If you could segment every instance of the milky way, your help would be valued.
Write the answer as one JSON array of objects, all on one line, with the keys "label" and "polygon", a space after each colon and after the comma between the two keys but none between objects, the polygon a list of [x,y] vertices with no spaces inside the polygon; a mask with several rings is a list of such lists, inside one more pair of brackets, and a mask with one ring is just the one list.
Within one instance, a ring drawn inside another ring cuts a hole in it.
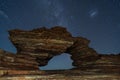
[{"label": "milky way", "polygon": [[55,25],[66,26],[67,28],[68,24],[68,20],[67,20],[65,7],[60,0],[40,0],[42,1],[37,1],[39,7],[41,4],[41,2],[44,10],[45,10],[45,14],[46,14],[48,15],[44,17],[48,20],[46,20],[49,24],[49,25],[53,26],[51,25]]}]

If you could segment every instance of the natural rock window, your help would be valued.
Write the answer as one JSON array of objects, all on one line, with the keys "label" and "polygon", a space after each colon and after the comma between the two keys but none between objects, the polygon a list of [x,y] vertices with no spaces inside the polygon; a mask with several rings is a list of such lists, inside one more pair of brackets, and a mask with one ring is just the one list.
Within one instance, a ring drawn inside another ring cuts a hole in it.
[{"label": "natural rock window", "polygon": [[56,70],[65,69],[70,69],[74,67],[75,66],[72,66],[73,59],[72,61],[70,57],[72,56],[70,54],[64,53],[63,54],[55,56],[50,60],[46,66],[40,67],[41,70],[54,70],[58,69]]},{"label": "natural rock window", "polygon": [[[94,49],[89,47],[90,40],[87,39],[82,37],[75,37],[70,34],[66,29],[66,28],[61,27],[57,26],[50,29],[43,28],[31,30],[30,31],[18,30],[13,30],[9,31],[10,37],[9,37],[11,41],[15,46],[17,50],[17,53],[15,54],[9,52],[3,51],[5,50],[0,49],[0,69],[6,70],[10,69],[11,70],[29,70],[35,72],[32,70],[41,70],[45,69],[48,70],[56,70],[57,72],[61,69],[72,69],[70,70],[65,70],[68,71],[67,74],[72,73],[71,71],[78,73],[82,71],[90,71],[100,73],[102,72],[107,73],[111,72],[113,73],[115,72],[120,73],[120,56],[118,55],[108,55],[98,54]],[[64,70],[62,70],[64,74]],[[55,69],[59,69],[59,70],[57,70]]]},{"label": "natural rock window", "polygon": [[[11,42],[14,44],[17,49],[17,55],[14,56],[21,58],[17,61],[20,63],[21,61],[21,64],[17,65],[17,68],[24,69],[39,69],[39,67],[42,67],[47,65],[50,59],[51,61],[52,57],[54,59],[55,56],[60,55],[64,53],[67,53],[71,55],[71,57],[70,57],[73,61],[72,65],[76,67],[76,68],[80,68],[82,66],[84,67],[85,63],[87,66],[87,64],[97,60],[99,57],[99,56],[95,50],[89,47],[89,42],[91,41],[87,39],[82,37],[75,37],[70,34],[67,30],[68,29],[58,26],[48,29],[44,27],[43,28],[35,29],[29,31],[19,30],[18,29],[12,30],[9,31],[10,37]],[[22,64],[22,62],[27,63],[29,64]],[[26,65],[24,68],[23,65]],[[24,59],[26,60],[23,60]]]}]

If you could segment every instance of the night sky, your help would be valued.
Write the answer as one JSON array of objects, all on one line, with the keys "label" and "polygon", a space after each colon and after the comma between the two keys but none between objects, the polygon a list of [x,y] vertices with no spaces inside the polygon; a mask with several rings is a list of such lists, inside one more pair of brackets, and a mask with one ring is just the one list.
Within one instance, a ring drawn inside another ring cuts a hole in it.
[{"label": "night sky", "polygon": [[[106,54],[110,54],[112,53],[116,54],[120,52],[120,43],[119,45],[120,39],[120,0],[0,0],[0,48],[1,48],[7,51],[14,52],[15,54],[16,50],[15,48],[12,44],[8,38],[8,36],[9,36],[7,31],[13,29],[19,29],[30,30],[34,28],[38,28],[44,26],[48,28],[50,28],[57,25],[61,26],[66,27],[68,31],[72,33],[73,36],[80,36],[85,37],[90,40],[91,40],[90,47],[94,48],[98,53]],[[73,66],[71,65],[72,61],[68,54],[62,54],[62,55],[54,57],[54,58],[50,60],[49,64],[45,67],[41,68],[44,69],[65,69],[70,68]]]}]

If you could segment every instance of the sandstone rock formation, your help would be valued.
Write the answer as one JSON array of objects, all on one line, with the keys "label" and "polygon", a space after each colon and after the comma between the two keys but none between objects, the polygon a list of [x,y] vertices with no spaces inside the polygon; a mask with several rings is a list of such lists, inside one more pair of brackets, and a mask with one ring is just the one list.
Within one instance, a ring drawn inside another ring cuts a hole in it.
[{"label": "sandstone rock formation", "polygon": [[[106,55],[98,54],[94,49],[89,47],[90,40],[87,39],[82,37],[73,37],[66,29],[66,28],[61,27],[57,26],[50,29],[46,29],[45,27],[28,31],[20,30],[14,29],[16,30],[11,30],[9,31],[10,37],[9,37],[11,41],[15,46],[17,48],[17,52],[16,54],[2,50],[1,48],[0,51],[0,80],[47,80],[73,80],[99,80],[97,79],[104,80],[111,80],[115,79],[116,80],[120,80],[120,54],[116,55]],[[39,70],[39,66],[43,66],[47,65],[48,61],[54,56],[62,54],[63,53],[67,53],[71,55],[71,59],[73,60],[73,66],[75,66],[75,68],[69,70],[65,70],[43,71]]]},{"label": "sandstone rock formation", "polygon": [[53,57],[57,55],[61,54],[65,52],[70,53],[68,54],[72,55],[73,63],[73,65],[79,67],[82,63],[94,61],[99,57],[96,51],[88,46],[90,41],[85,38],[81,37],[72,37],[72,35],[64,28],[57,26],[50,29],[43,28],[31,30],[31,31],[13,30],[9,31],[10,37],[10,39],[12,42],[16,47],[18,52],[16,53],[19,54],[30,56],[36,58],[36,60],[39,64],[39,66],[43,66],[47,65],[48,61]]},{"label": "sandstone rock formation", "polygon": [[11,41],[15,46],[17,49],[17,53],[15,54],[1,50],[0,51],[0,69],[11,69],[30,70],[38,70],[38,67],[47,65],[48,61],[53,57],[57,55],[59,55],[63,53],[67,53],[71,55],[71,59],[73,60],[73,66],[75,66],[74,70],[75,69],[84,70],[90,70],[103,71],[109,72],[111,70],[115,72],[120,72],[120,65],[119,63],[120,59],[120,55],[101,55],[97,53],[94,49],[89,47],[90,40],[87,39],[82,37],[73,37],[66,29],[66,28],[61,27],[57,26],[50,29],[45,28],[45,27],[28,31],[20,30],[14,29],[16,30],[11,30],[9,31],[10,37],[9,37]]},{"label": "sandstone rock formation", "polygon": [[25,70],[0,70],[0,80],[120,80],[120,76],[119,74],[109,73],[110,74],[106,73],[101,73],[103,74],[99,73],[90,72],[78,70],[64,70],[48,71],[37,71],[33,70],[35,71]]},{"label": "sandstone rock formation", "polygon": [[11,69],[17,70],[21,70],[19,69],[24,70],[38,70],[39,69],[38,64],[35,60],[35,58],[31,57],[30,57],[23,55],[19,54],[21,55],[16,55],[12,53],[4,51],[5,50],[0,49],[0,70],[5,70],[9,69],[13,70]]}]

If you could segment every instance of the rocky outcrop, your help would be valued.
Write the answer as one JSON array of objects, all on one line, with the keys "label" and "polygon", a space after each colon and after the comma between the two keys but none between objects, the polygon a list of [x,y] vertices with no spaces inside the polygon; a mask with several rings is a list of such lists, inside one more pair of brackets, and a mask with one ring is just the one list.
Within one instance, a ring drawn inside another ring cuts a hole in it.
[{"label": "rocky outcrop", "polygon": [[[99,80],[97,79],[104,80],[111,80],[115,79],[116,80],[120,80],[120,54],[116,55],[106,55],[98,54],[94,49],[89,47],[90,40],[87,39],[82,37],[73,37],[66,29],[62,27],[57,26],[50,29],[43,28],[35,29],[30,31],[16,30],[11,30],[9,31],[10,37],[9,37],[11,41],[15,46],[17,49],[17,54],[9,52],[0,49],[0,80],[8,80],[6,79],[13,80],[54,80]],[[48,61],[54,56],[62,54],[63,53],[67,53],[71,55],[71,59],[73,60],[73,66],[75,66],[75,68],[68,70],[55,70],[43,71],[39,70],[39,66],[43,66],[47,65]]]},{"label": "rocky outcrop", "polygon": [[85,38],[81,37],[72,37],[72,36],[66,29],[62,27],[57,26],[50,29],[43,28],[35,29],[30,31],[14,30],[9,31],[10,37],[10,39],[12,42],[16,47],[18,52],[16,53],[19,54],[30,56],[36,58],[36,60],[39,64],[39,66],[45,66],[51,58],[57,55],[61,54],[65,52],[70,53],[68,54],[72,55],[73,63],[73,65],[78,67],[80,65],[83,63],[87,62],[96,61],[94,60],[98,59],[98,55],[95,50],[94,50],[88,46],[90,41]]},{"label": "rocky outcrop", "polygon": [[80,67],[82,64],[89,63],[93,62],[100,58],[100,57],[95,50],[89,47],[89,43],[90,41],[85,38],[79,37],[75,37],[74,39],[74,43],[69,49],[68,47],[68,52],[72,55],[71,58],[74,62],[73,63],[74,66]]},{"label": "rocky outcrop", "polygon": [[3,69],[11,69],[30,70],[37,70],[38,68],[38,66],[43,66],[47,65],[48,61],[53,57],[57,55],[59,55],[63,53],[67,53],[71,55],[71,59],[73,60],[73,66],[75,66],[74,70],[75,69],[84,70],[95,70],[96,68],[96,71],[104,71],[108,72],[111,70],[114,72],[120,72],[120,65],[119,63],[120,59],[120,55],[101,55],[97,53],[94,49],[89,47],[90,40],[87,39],[82,37],[73,37],[66,29],[66,28],[61,27],[57,26],[50,29],[45,28],[45,27],[28,31],[18,30],[17,29],[9,31],[10,37],[9,37],[11,41],[15,46],[17,49],[17,53],[15,54],[1,50],[0,51],[0,68]]},{"label": "rocky outcrop", "polygon": [[12,69],[19,70],[38,70],[39,69],[38,64],[35,60],[35,58],[26,56],[24,55],[20,55],[22,54],[18,55],[8,52],[4,51],[5,50],[0,49],[0,70]]},{"label": "rocky outcrop", "polygon": [[23,70],[25,71],[19,70],[0,70],[0,80],[9,80],[7,79],[12,80],[120,80],[120,76],[119,74],[111,73],[113,72],[109,73],[94,73],[93,71],[89,71],[89,72],[87,71],[83,71],[85,72],[78,70],[80,71],[76,70],[61,70],[51,71],[53,70],[49,71],[37,71],[33,70],[35,71],[27,70]]},{"label": "rocky outcrop", "polygon": [[111,73],[120,73],[120,61],[119,63],[120,59],[120,55],[99,55],[101,56],[100,59],[96,60],[92,65],[88,67],[87,66],[84,68],[89,69],[96,69],[100,72],[109,73],[113,72]]},{"label": "rocky outcrop", "polygon": [[53,56],[61,54],[66,51],[66,49],[72,45],[73,43],[71,36],[66,30],[65,28],[61,28],[57,27],[55,28],[47,29],[45,28],[35,29],[31,31],[25,31],[15,30],[9,31],[10,35],[10,39],[16,47],[18,52],[17,53],[17,54],[21,54],[29,56],[36,58],[36,60],[39,64],[39,66],[43,66],[47,64],[48,62]]}]

